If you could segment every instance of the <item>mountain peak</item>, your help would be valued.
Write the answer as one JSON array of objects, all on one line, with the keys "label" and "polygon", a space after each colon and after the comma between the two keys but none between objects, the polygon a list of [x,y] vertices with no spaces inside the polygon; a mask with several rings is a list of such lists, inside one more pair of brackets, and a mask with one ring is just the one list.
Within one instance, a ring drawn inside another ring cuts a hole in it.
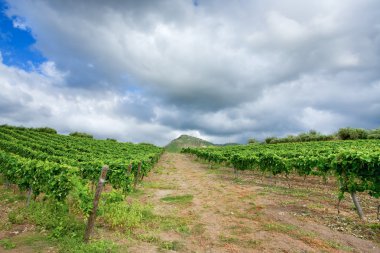
[{"label": "mountain peak", "polygon": [[209,146],[214,145],[214,144],[205,140],[195,137],[188,135],[185,134],[181,135],[177,138],[173,140],[167,145],[165,147],[166,150],[170,152],[179,152],[182,148],[189,147],[196,147]]}]

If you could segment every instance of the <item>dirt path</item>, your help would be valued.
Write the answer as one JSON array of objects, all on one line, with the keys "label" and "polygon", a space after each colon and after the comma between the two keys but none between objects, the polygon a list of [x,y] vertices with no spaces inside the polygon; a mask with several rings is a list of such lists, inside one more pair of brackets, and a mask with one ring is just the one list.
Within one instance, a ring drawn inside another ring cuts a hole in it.
[{"label": "dirt path", "polygon": [[[221,170],[209,169],[207,165],[197,162],[188,156],[180,154],[165,153],[151,174],[145,180],[143,188],[144,194],[141,198],[146,202],[152,204],[156,213],[176,216],[185,221],[190,229],[182,231],[160,232],[160,240],[175,242],[168,249],[184,252],[380,252],[379,246],[375,243],[333,230],[308,218],[296,216],[289,210],[278,204],[281,197],[257,184],[240,184],[238,180],[234,180],[232,170]],[[129,249],[130,252],[157,252],[157,246],[148,242],[138,243]],[[165,201],[164,197],[175,197]],[[185,201],[180,200],[183,195]]]}]

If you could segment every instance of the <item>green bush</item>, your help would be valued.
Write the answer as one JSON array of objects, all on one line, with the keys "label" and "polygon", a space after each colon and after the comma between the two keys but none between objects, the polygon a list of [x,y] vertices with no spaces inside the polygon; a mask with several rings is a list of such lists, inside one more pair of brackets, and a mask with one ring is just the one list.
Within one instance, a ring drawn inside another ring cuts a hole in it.
[{"label": "green bush", "polygon": [[357,128],[351,128],[347,127],[349,128],[340,128],[337,133],[337,137],[342,140],[348,140],[363,139],[367,139],[368,133],[366,130]]},{"label": "green bush", "polygon": [[78,137],[85,138],[93,139],[93,135],[81,132],[72,132],[74,133],[70,133],[69,135],[74,137]]},{"label": "green bush", "polygon": [[251,138],[248,140],[248,144],[258,144],[259,142],[259,141],[253,138]]},{"label": "green bush", "polygon": [[277,138],[275,137],[269,137],[265,138],[265,143],[267,144],[274,143],[275,142]]},{"label": "green bush", "polygon": [[43,127],[39,128],[34,128],[33,130],[40,132],[42,132],[52,134],[57,134],[57,131],[55,129],[47,127]]}]

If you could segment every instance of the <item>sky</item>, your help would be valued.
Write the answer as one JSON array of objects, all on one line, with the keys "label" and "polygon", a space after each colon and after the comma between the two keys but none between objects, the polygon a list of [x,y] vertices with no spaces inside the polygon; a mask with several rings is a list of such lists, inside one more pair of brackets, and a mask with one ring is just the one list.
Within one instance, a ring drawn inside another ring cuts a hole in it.
[{"label": "sky", "polygon": [[135,1],[69,0],[65,1],[31,0],[0,0],[0,124],[21,125],[29,127],[47,126],[57,129],[61,134],[76,131],[87,132],[98,138],[115,138],[121,141],[146,142],[163,145],[182,134],[188,134],[217,143],[235,142],[246,143],[249,138],[262,139],[269,136],[284,136],[314,129],[327,135],[342,127],[380,128],[380,0],[345,1],[327,0],[260,0],[254,1],[232,0],[187,0]]}]

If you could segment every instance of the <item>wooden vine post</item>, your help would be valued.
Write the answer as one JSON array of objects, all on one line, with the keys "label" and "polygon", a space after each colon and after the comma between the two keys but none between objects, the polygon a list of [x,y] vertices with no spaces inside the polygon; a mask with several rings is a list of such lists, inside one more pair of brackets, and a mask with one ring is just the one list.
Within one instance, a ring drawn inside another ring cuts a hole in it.
[{"label": "wooden vine post", "polygon": [[105,165],[102,169],[98,184],[96,190],[93,204],[93,208],[90,213],[88,220],[87,226],[85,232],[84,238],[84,242],[86,243],[88,242],[90,237],[93,230],[94,225],[96,217],[96,214],[100,197],[105,181],[107,172],[109,168],[109,167]]},{"label": "wooden vine post", "polygon": [[140,161],[138,165],[138,169],[134,182],[134,189],[136,189],[137,184],[140,177],[141,169],[141,163]]},{"label": "wooden vine post", "polygon": [[27,200],[27,206],[29,206],[30,205],[31,197],[33,193],[33,190],[31,186],[28,191]]},{"label": "wooden vine post", "polygon": [[351,192],[351,197],[355,206],[357,212],[361,220],[365,220],[363,211],[359,201],[357,197],[356,192]]}]

